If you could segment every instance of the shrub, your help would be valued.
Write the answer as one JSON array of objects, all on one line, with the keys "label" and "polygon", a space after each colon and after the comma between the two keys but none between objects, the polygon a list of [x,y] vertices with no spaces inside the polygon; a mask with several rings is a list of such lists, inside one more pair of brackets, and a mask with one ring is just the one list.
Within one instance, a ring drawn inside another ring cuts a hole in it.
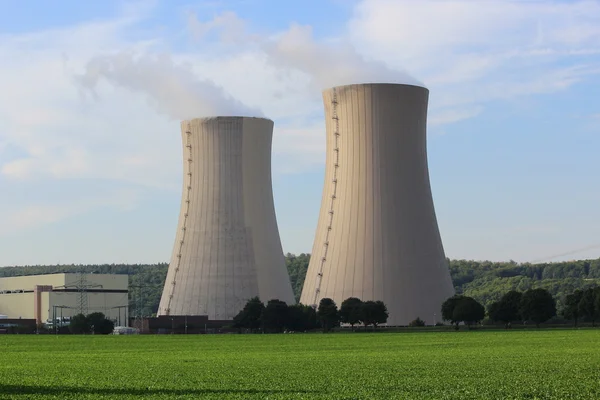
[{"label": "shrub", "polygon": [[417,318],[409,323],[409,327],[421,327],[425,326],[425,321],[424,321],[418,317]]}]

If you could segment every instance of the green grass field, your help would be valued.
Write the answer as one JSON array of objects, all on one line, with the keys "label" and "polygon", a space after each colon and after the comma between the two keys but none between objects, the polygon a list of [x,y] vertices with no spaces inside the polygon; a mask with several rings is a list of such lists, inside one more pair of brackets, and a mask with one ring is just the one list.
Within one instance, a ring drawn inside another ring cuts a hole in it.
[{"label": "green grass field", "polygon": [[258,335],[94,336],[0,335],[0,399],[166,398],[259,399],[600,399],[600,330],[542,330],[538,331],[499,331],[391,333]]}]

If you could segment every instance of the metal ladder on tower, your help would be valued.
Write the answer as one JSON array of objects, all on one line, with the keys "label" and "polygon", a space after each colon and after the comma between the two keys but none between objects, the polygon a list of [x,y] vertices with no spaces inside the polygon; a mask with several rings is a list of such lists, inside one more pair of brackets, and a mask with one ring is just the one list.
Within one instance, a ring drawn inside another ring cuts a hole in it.
[{"label": "metal ladder on tower", "polygon": [[181,229],[182,230],[177,257],[177,263],[173,273],[173,277],[171,283],[170,294],[169,294],[167,306],[165,310],[165,314],[170,315],[171,302],[174,295],[177,277],[181,265],[182,251],[186,234],[187,221],[189,216],[190,202],[190,194],[192,187],[192,164],[193,160],[192,155],[191,134],[192,135],[190,122],[188,123],[186,129],[186,146],[188,158],[187,159],[188,164],[187,173],[187,177],[188,181],[185,200],[185,208],[183,221]]},{"label": "metal ladder on tower", "polygon": [[333,149],[334,153],[334,163],[332,183],[333,188],[330,200],[329,215],[329,220],[327,226],[327,230],[325,234],[325,239],[323,245],[323,254],[320,262],[315,291],[313,306],[316,309],[318,305],[319,295],[321,291],[321,286],[323,275],[324,267],[327,259],[327,255],[329,247],[329,239],[332,228],[334,213],[334,207],[336,198],[338,181],[337,176],[339,165],[339,139],[340,135],[339,128],[339,118],[337,112],[338,105],[337,96],[337,91],[334,87],[331,104],[332,104],[332,118],[334,125],[334,145]]}]

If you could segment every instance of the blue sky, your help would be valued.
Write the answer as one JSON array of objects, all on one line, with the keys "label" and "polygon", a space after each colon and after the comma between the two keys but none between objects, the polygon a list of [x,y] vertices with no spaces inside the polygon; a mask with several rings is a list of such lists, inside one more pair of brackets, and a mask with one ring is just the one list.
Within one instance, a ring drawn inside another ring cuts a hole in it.
[{"label": "blue sky", "polygon": [[107,1],[103,2],[4,0],[0,8],[0,265],[118,262],[168,262],[179,212],[181,173],[179,119],[222,113],[262,114],[274,120],[273,179],[277,216],[285,252],[310,252],[320,204],[324,167],[324,128],[320,90],[333,85],[363,81],[422,82],[430,89],[428,144],[431,181],[439,224],[447,255],[452,258],[529,261],[600,257],[600,100],[600,1],[547,1],[331,0],[289,1],[259,0],[219,1]]}]

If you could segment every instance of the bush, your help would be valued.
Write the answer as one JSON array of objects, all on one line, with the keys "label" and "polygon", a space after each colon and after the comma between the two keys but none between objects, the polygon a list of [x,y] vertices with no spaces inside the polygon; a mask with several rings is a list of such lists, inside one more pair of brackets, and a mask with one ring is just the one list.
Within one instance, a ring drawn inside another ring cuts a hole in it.
[{"label": "bush", "polygon": [[425,321],[424,321],[418,317],[417,318],[409,323],[409,327],[421,327],[425,326]]}]

